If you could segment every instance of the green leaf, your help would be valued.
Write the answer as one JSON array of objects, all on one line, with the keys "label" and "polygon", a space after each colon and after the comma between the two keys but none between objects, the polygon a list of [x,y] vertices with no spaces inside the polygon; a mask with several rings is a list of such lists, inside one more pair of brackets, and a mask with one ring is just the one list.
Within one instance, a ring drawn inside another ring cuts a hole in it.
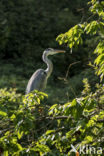
[{"label": "green leaf", "polygon": [[55,132],[55,130],[47,130],[46,133],[46,135],[48,135]]},{"label": "green leaf", "polygon": [[54,110],[52,109],[56,108],[57,104],[55,104],[51,106],[49,110]]},{"label": "green leaf", "polygon": [[7,116],[7,113],[2,111],[0,111],[0,116]]},{"label": "green leaf", "polygon": [[76,127],[66,133],[66,137],[68,138],[72,137],[73,134],[79,130],[80,130],[81,126],[80,125]]},{"label": "green leaf", "polygon": [[23,131],[19,131],[18,129],[17,133],[18,139],[21,139],[24,133]]},{"label": "green leaf", "polygon": [[104,61],[104,54],[99,55],[95,60],[94,63],[98,65],[103,62],[101,61]]},{"label": "green leaf", "polygon": [[21,145],[18,143],[16,143],[16,145],[20,151],[21,150],[23,149]]},{"label": "green leaf", "polygon": [[16,117],[16,115],[14,114],[10,117],[11,121],[13,121]]},{"label": "green leaf", "polygon": [[94,141],[93,140],[93,136],[88,136],[84,139],[90,142]]},{"label": "green leaf", "polygon": [[72,108],[74,105],[75,107],[77,103],[76,99],[74,99],[71,104]]},{"label": "green leaf", "polygon": [[4,156],[9,156],[9,155],[8,151],[4,151]]},{"label": "green leaf", "polygon": [[43,92],[39,92],[39,94],[44,96],[47,97],[49,96],[47,94]]}]

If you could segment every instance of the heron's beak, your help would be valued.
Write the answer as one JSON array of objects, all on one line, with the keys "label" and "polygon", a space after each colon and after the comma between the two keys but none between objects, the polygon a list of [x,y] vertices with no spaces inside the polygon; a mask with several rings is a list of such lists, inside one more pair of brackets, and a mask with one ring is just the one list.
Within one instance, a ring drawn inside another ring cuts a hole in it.
[{"label": "heron's beak", "polygon": [[55,50],[57,49],[53,50],[57,53],[65,53],[65,50]]}]

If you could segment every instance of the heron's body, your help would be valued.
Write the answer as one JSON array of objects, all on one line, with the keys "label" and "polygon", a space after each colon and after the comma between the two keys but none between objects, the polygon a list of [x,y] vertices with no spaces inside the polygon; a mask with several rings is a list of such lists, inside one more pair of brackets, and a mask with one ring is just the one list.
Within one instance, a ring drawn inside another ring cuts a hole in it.
[{"label": "heron's body", "polygon": [[31,77],[27,85],[26,91],[26,95],[27,94],[32,91],[34,90],[43,91],[45,89],[47,82],[47,80],[51,74],[53,69],[53,65],[51,61],[51,60],[48,59],[48,55],[52,55],[57,53],[66,52],[64,51],[56,50],[49,48],[50,49],[46,49],[43,54],[43,58],[42,56],[44,62],[47,64],[47,68],[46,70],[42,69],[38,69]]},{"label": "heron's body", "polygon": [[44,90],[47,83],[47,73],[44,71],[46,70],[40,69],[38,70],[33,74],[28,83],[26,90],[26,94],[27,94],[32,91],[34,90],[43,91]]}]

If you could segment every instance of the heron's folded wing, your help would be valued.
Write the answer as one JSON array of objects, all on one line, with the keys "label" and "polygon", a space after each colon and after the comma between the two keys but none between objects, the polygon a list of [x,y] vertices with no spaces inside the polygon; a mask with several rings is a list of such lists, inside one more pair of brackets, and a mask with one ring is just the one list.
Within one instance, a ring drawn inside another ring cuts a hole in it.
[{"label": "heron's folded wing", "polygon": [[46,72],[42,69],[40,69],[36,71],[32,76],[29,81],[27,86],[26,91],[27,94],[32,91],[34,90],[43,91],[46,85],[47,81],[47,76]]}]

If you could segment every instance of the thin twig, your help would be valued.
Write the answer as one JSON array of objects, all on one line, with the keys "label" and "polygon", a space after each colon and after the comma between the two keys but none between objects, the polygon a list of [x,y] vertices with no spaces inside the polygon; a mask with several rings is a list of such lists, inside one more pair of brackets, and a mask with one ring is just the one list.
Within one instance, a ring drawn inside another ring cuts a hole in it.
[{"label": "thin twig", "polygon": [[82,62],[80,61],[76,61],[78,62],[74,62],[69,65],[66,73],[65,79],[67,79],[69,72],[69,71],[71,67],[72,66],[76,64]]}]

